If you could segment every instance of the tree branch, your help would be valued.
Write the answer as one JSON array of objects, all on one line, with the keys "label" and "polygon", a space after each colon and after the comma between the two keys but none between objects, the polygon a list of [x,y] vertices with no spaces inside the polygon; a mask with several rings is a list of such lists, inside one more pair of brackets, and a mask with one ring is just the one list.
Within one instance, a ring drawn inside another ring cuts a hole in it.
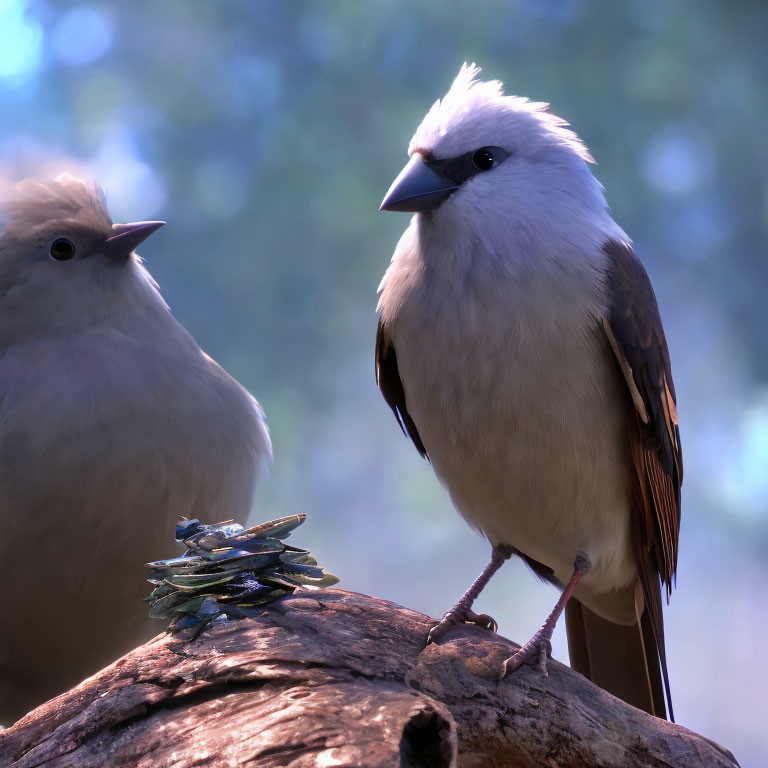
[{"label": "tree branch", "polygon": [[619,701],[563,665],[552,661],[548,678],[527,666],[500,683],[501,664],[517,645],[475,627],[460,626],[439,644],[423,647],[432,619],[391,603],[355,593],[331,590],[295,592],[259,610],[254,617],[212,627],[190,643],[188,633],[158,636],[63,695],[47,702],[0,735],[0,765],[15,768],[117,768],[260,766],[380,768],[478,768],[544,766],[675,768],[732,767],[738,764],[726,749],[682,727],[658,720]]}]

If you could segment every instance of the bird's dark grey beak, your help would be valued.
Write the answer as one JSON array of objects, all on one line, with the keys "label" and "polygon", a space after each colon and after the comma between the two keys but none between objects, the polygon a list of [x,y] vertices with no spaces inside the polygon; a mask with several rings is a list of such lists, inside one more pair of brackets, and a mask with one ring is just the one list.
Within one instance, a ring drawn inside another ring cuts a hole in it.
[{"label": "bird's dark grey beak", "polygon": [[417,212],[436,208],[454,192],[458,189],[458,185],[452,180],[430,167],[425,163],[421,154],[415,153],[392,184],[380,207],[380,211]]},{"label": "bird's dark grey beak", "polygon": [[114,234],[105,241],[106,255],[116,258],[127,257],[154,232],[166,223],[162,221],[146,221],[123,224],[114,224],[112,228]]}]

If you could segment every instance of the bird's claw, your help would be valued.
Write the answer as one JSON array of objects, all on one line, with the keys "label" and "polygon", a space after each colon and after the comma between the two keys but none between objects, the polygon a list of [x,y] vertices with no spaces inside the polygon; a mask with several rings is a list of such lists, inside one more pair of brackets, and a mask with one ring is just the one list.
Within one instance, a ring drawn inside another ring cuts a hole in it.
[{"label": "bird's claw", "polygon": [[476,614],[469,610],[463,621],[465,623],[472,624],[488,631],[492,633],[496,633],[498,629],[498,624],[494,618],[487,614]]},{"label": "bird's claw", "polygon": [[463,619],[461,613],[453,608],[446,613],[439,622],[430,629],[427,640],[427,645],[437,642],[440,639],[451,629]]},{"label": "bird's claw", "polygon": [[495,633],[498,629],[498,625],[494,618],[486,614],[477,614],[470,610],[458,611],[454,608],[447,612],[440,621],[434,626],[430,630],[427,641],[427,645],[437,642],[440,639],[451,629],[455,626],[460,623],[472,624],[491,632]]},{"label": "bird's claw", "polygon": [[502,679],[506,677],[526,663],[534,665],[538,671],[546,677],[548,676],[547,663],[547,659],[552,657],[552,648],[550,640],[544,637],[536,635],[503,663]]}]

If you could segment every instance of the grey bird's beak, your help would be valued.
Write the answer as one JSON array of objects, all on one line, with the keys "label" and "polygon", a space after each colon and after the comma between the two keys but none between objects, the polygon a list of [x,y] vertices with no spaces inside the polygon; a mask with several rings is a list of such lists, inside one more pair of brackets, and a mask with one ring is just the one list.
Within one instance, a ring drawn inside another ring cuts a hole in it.
[{"label": "grey bird's beak", "polygon": [[154,232],[166,223],[162,221],[148,221],[123,224],[114,224],[112,228],[114,235],[105,241],[106,255],[115,258],[127,258],[143,242]]},{"label": "grey bird's beak", "polygon": [[394,181],[380,206],[380,211],[417,212],[436,208],[454,192],[458,189],[458,185],[452,180],[429,167],[425,162],[421,154],[415,153]]}]

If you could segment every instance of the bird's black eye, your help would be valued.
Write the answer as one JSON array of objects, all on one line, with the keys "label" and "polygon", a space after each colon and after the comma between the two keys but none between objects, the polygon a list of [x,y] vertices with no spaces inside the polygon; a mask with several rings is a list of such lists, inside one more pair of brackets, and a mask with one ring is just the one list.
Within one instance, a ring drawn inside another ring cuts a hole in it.
[{"label": "bird's black eye", "polygon": [[437,160],[425,161],[429,167],[437,171],[457,184],[461,184],[479,173],[490,170],[498,166],[510,156],[510,152],[498,146],[486,146],[474,151],[470,151],[456,157]]},{"label": "bird's black eye", "polygon": [[495,163],[494,154],[490,148],[482,148],[473,153],[472,161],[476,168],[481,171],[487,171],[494,167]]},{"label": "bird's black eye", "polygon": [[68,238],[58,238],[51,244],[50,251],[50,255],[52,259],[60,261],[68,260],[74,257],[76,250],[75,245]]}]

